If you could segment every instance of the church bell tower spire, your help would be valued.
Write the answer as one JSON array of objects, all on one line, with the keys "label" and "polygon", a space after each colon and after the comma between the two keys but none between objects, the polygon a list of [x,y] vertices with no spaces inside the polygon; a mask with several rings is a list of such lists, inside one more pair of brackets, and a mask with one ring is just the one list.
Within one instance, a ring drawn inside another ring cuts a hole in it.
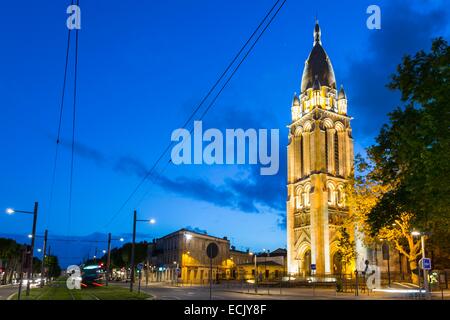
[{"label": "church bell tower spire", "polygon": [[345,203],[345,185],[353,167],[353,140],[351,132],[350,118],[347,114],[347,97],[343,89],[338,92],[336,88],[336,81],[331,61],[322,46],[321,29],[316,19],[314,30],[314,45],[306,61],[302,77],[301,90],[299,96],[295,95],[291,105],[292,121],[289,126],[287,204],[287,230],[288,270],[290,274],[305,275],[326,275],[341,272],[343,267],[340,263],[337,232],[348,214],[348,209]]}]

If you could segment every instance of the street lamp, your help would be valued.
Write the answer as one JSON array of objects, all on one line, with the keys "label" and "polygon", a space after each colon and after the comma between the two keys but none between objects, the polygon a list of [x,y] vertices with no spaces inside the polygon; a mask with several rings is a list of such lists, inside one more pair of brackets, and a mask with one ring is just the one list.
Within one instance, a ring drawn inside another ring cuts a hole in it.
[{"label": "street lamp", "polygon": [[30,285],[32,272],[33,262],[33,254],[35,241],[36,227],[38,211],[38,202],[35,202],[33,211],[16,210],[11,208],[7,208],[6,211],[7,214],[11,215],[15,213],[19,213],[32,214],[33,216],[32,234],[28,236],[31,238],[31,246],[30,259],[28,267],[27,276],[27,286],[26,295],[29,296],[30,292]]},{"label": "street lamp", "polygon": [[428,270],[425,269],[423,265],[424,264],[425,254],[425,238],[426,234],[424,233],[422,233],[416,230],[413,230],[411,233],[412,236],[420,236],[421,238],[421,246],[422,262],[423,276],[423,281],[425,292],[428,292]]},{"label": "street lamp", "polygon": [[249,252],[249,256],[250,255],[254,257],[254,279],[255,293],[257,293],[257,280],[258,282],[257,277],[257,254],[252,252]]},{"label": "street lamp", "polygon": [[[41,287],[45,286],[44,285],[44,279],[45,261],[47,246],[48,234],[48,230],[46,229],[44,233],[43,250],[41,265]],[[42,249],[38,249],[38,252],[42,251],[40,250]]]},{"label": "street lamp", "polygon": [[141,219],[137,219],[137,212],[138,211],[134,210],[133,219],[133,236],[132,241],[131,262],[131,271],[130,288],[130,292],[134,291],[133,290],[134,278],[135,270],[135,260],[134,262],[135,256],[135,248],[136,228],[136,223],[139,222],[145,222],[150,224],[153,225],[156,223],[156,220],[152,218],[153,219],[147,219],[145,220]]}]

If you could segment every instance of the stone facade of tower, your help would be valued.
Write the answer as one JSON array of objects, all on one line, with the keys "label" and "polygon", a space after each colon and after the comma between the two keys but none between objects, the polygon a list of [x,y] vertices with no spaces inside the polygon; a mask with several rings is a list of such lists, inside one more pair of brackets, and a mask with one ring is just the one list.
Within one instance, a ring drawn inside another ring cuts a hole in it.
[{"label": "stone facade of tower", "polygon": [[288,162],[287,232],[288,270],[290,274],[309,275],[315,266],[315,274],[320,275],[338,273],[341,266],[336,254],[338,250],[336,231],[348,213],[345,203],[344,185],[352,171],[354,159],[352,134],[350,124],[350,118],[347,114],[347,100],[343,87],[338,92],[333,69],[329,58],[322,46],[320,26],[315,23],[313,48],[305,64],[302,80],[300,96],[295,94],[292,105],[292,121],[289,127]]}]

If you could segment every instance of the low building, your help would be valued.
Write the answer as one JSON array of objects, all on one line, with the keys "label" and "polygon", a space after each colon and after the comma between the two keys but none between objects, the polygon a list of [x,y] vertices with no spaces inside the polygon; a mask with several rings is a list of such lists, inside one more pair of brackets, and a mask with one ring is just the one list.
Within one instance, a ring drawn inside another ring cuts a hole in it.
[{"label": "low building", "polygon": [[209,279],[210,265],[211,262],[206,253],[206,249],[209,244],[213,242],[219,247],[218,254],[212,261],[212,280],[231,279],[231,271],[233,263],[230,257],[230,242],[226,237],[220,238],[200,233],[185,229],[182,229],[155,240],[149,247],[148,264],[151,271],[151,280],[158,281],[174,281],[188,283],[207,283]]},{"label": "low building", "polygon": [[285,270],[285,266],[274,261],[267,260],[267,261],[260,262],[258,261],[255,269],[255,263],[249,263],[241,264],[237,266],[239,278],[237,279],[244,280],[255,280],[255,270],[258,277],[258,281],[262,281],[279,280],[284,274]]},{"label": "low building", "polygon": [[[238,251],[234,246],[230,246],[230,241],[225,237],[221,238],[186,229],[182,229],[155,240],[148,247],[148,256],[146,266],[148,281],[166,281],[199,284],[207,284],[210,278],[210,260],[205,250],[209,244],[215,242],[219,248],[218,255],[212,261],[212,277],[213,281],[228,280],[249,280],[255,278],[255,255],[249,251]],[[263,280],[278,279],[285,274],[286,266],[286,249],[278,249],[272,252],[268,251],[256,255],[257,261],[257,275]]]},{"label": "low building", "polygon": [[236,250],[234,246],[232,246],[230,250],[230,259],[232,262],[232,267],[230,273],[230,278],[233,279],[238,280],[245,279],[245,275],[243,269],[239,267],[240,265],[251,264],[253,263],[254,259],[254,255],[249,250],[245,251],[242,251]]}]

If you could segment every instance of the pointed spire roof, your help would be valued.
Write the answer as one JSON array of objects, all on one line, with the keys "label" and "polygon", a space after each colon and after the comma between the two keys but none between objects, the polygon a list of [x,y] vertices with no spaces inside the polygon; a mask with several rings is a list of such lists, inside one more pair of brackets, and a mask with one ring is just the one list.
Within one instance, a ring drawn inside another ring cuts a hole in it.
[{"label": "pointed spire roof", "polygon": [[338,95],[338,99],[346,99],[346,96],[343,85],[341,85]]},{"label": "pointed spire roof", "polygon": [[336,81],[333,68],[330,60],[327,54],[322,46],[321,37],[321,30],[318,21],[316,21],[313,34],[314,38],[314,44],[312,49],[306,61],[302,77],[301,89],[301,93],[303,93],[308,89],[313,87],[316,74],[318,77],[318,79],[321,85],[336,89]]},{"label": "pointed spire roof", "polygon": [[294,93],[294,95],[292,105],[295,106],[300,106],[300,101],[298,96],[297,93]]},{"label": "pointed spire roof", "polygon": [[314,31],[313,35],[314,37],[314,41],[313,46],[317,43],[321,45],[321,30],[317,19],[316,18]]},{"label": "pointed spire roof", "polygon": [[315,79],[313,85],[313,90],[320,90],[321,85],[319,79],[318,80],[318,75],[315,75]]}]

